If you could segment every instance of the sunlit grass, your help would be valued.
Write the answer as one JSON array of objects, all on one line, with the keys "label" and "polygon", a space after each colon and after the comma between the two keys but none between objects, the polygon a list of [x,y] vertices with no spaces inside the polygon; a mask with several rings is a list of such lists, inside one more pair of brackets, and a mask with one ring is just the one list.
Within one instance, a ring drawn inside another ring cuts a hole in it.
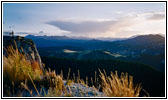
[{"label": "sunlit grass", "polygon": [[48,86],[50,86],[48,92],[49,93],[45,96],[49,97],[53,97],[53,96],[57,97],[62,96],[62,93],[66,92],[66,89],[63,82],[63,78],[59,75],[56,75],[55,71],[51,71],[49,68],[49,71],[46,71],[46,75],[45,76],[49,82],[50,85]]},{"label": "sunlit grass", "polygon": [[140,93],[141,89],[142,88],[140,84],[138,84],[134,86],[133,81],[133,76],[128,76],[128,73],[121,73],[121,75],[119,78],[117,71],[114,72],[116,73],[111,72],[110,76],[107,76],[105,71],[103,72],[102,73],[99,69],[100,73],[101,83],[102,90],[104,94],[110,97],[138,97]]},{"label": "sunlit grass", "polygon": [[15,49],[11,46],[9,46],[6,50],[7,54],[8,54],[7,56],[3,56],[3,77],[9,78],[9,80],[16,81],[20,81],[22,80],[29,79],[28,77],[28,73],[32,78],[33,79],[34,79],[41,76],[42,74],[42,70],[41,70],[38,62],[36,61],[32,61],[28,60],[26,55],[19,52],[18,49]]},{"label": "sunlit grass", "polygon": [[43,74],[38,63],[39,62],[28,60],[27,55],[24,54],[19,52],[19,49],[18,51],[17,46],[15,50],[13,46],[8,46],[10,47],[5,48],[7,55],[5,56],[3,56],[3,79],[4,89],[10,88],[9,90],[11,90],[11,86],[12,87],[18,86],[19,85],[21,81],[23,81],[27,79],[28,80],[30,80],[30,77],[34,80],[38,79],[39,80],[41,75]]}]

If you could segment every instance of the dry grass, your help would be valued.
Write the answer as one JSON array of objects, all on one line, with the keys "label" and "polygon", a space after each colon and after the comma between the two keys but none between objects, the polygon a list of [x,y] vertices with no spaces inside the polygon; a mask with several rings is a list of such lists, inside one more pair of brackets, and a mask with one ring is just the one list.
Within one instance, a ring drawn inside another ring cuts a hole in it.
[{"label": "dry grass", "polygon": [[50,87],[55,88],[57,88],[59,90],[63,90],[64,86],[63,82],[63,78],[59,75],[56,75],[55,71],[51,71],[50,68],[48,72],[47,70],[46,73],[45,78],[46,76],[48,81],[49,79]]},{"label": "dry grass", "polygon": [[66,92],[66,89],[63,82],[63,77],[62,79],[61,75],[56,75],[55,71],[51,71],[50,68],[47,72],[46,70],[46,75],[45,76],[49,82],[50,85],[48,86],[50,86],[48,92],[49,93],[45,96],[50,97],[56,96],[57,97],[62,96],[63,93]]},{"label": "dry grass", "polygon": [[38,61],[31,61],[31,65],[33,72],[37,73],[35,74],[38,75],[42,75],[43,73],[42,69],[41,69]]},{"label": "dry grass", "polygon": [[[39,80],[41,75],[43,74],[38,63],[39,62],[33,62],[27,59],[28,57],[26,56],[29,56],[22,53],[21,54],[17,48],[17,46],[15,50],[13,46],[8,46],[5,50],[7,54],[7,56],[3,56],[3,75],[4,93],[12,91],[13,91],[12,93],[18,91],[19,86],[21,82],[26,80],[30,80],[30,76],[32,79],[33,80],[37,80],[37,79]],[[10,93],[8,93],[9,95],[10,97],[11,95],[11,93]]]},{"label": "dry grass", "polygon": [[6,58],[6,56],[3,56],[3,77],[6,79],[7,78],[12,81],[14,82],[17,81],[21,81],[26,79],[30,79],[29,78],[28,74],[29,75],[34,79],[41,76],[42,75],[42,71],[39,66],[39,63],[35,61],[33,62],[32,62],[29,60],[27,60],[27,56],[26,55],[19,52],[18,49],[14,49],[13,46],[9,46],[6,50],[7,54],[8,54]]},{"label": "dry grass", "polygon": [[110,97],[138,97],[141,90],[141,86],[142,85],[138,84],[134,87],[133,82],[133,76],[128,76],[128,73],[121,73],[121,76],[119,77],[117,72],[116,70],[114,74],[112,71],[110,76],[107,76],[105,71],[103,72],[102,73],[99,69],[100,73],[100,77],[102,81],[101,82],[102,89],[104,94]]}]

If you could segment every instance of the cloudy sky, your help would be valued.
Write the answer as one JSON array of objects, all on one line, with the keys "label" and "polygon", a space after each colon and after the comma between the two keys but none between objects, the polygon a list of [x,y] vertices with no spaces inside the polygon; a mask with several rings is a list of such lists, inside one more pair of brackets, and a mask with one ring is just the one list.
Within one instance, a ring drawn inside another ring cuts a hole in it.
[{"label": "cloudy sky", "polygon": [[55,35],[59,36],[63,35],[80,37],[78,36],[87,37],[94,37],[92,38],[101,37],[106,37],[121,38],[130,37],[135,35],[148,34],[165,34],[166,27],[165,14],[165,3],[151,3],[153,2],[147,3],[117,3],[112,2],[110,3],[3,3],[3,31],[6,32],[13,30],[17,33],[21,35],[25,35],[28,33],[34,35]]}]

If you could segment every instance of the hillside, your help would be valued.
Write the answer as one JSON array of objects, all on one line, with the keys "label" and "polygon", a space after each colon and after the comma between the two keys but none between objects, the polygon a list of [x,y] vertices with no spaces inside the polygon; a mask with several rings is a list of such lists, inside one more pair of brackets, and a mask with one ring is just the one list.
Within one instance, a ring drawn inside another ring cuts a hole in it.
[{"label": "hillside", "polygon": [[138,52],[141,54],[143,53],[144,55],[145,53],[148,54],[155,55],[163,53],[165,53],[165,38],[163,36],[159,35],[140,35],[142,36],[138,36],[130,39],[120,41],[116,41],[116,43],[118,43],[122,45],[126,45],[131,47],[129,48],[133,51],[131,52],[135,52],[135,55],[137,51]]},{"label": "hillside", "polygon": [[118,54],[108,52],[110,51],[100,50],[86,50],[81,48],[75,47],[47,47],[49,48],[44,47],[40,47],[39,49],[38,47],[39,53],[42,56],[53,56],[59,58],[66,58],[81,59],[110,59],[121,58],[125,57],[125,56]]},{"label": "hillside", "polygon": [[125,40],[119,41],[117,42],[124,44],[132,45],[136,46],[134,45],[138,46],[136,45],[140,46],[142,46],[149,45],[147,46],[151,45],[154,45],[159,44],[160,46],[164,45],[165,41],[165,38],[163,36],[159,35],[155,35],[149,34],[151,35],[144,35],[136,36],[136,37]]}]

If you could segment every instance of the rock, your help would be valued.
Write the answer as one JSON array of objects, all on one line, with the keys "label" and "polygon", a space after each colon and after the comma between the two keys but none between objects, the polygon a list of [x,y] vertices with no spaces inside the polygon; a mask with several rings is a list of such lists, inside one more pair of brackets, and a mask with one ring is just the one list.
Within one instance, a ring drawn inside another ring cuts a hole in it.
[{"label": "rock", "polygon": [[104,96],[103,92],[98,91],[97,89],[93,87],[89,87],[81,84],[79,83],[73,83],[70,85],[66,85],[66,81],[65,80],[63,81],[66,88],[67,88],[69,94],[70,93],[71,94],[72,92],[72,96],[75,97],[105,97],[105,94]]},{"label": "rock", "polygon": [[43,63],[42,65],[41,59],[38,52],[36,47],[34,43],[31,39],[29,39],[19,36],[13,37],[7,36],[3,36],[3,55],[7,56],[7,54],[5,50],[5,48],[6,48],[11,45],[16,49],[16,47],[19,51],[19,52],[23,53],[27,55],[27,59],[29,59],[31,61],[37,61],[39,64],[41,69],[43,70],[44,68]]},{"label": "rock", "polygon": [[[74,83],[70,85],[67,85],[65,80],[63,80],[64,85],[66,88],[68,94],[71,94],[68,96],[72,97],[106,97],[106,96],[103,92],[97,91],[99,90],[93,87],[90,87],[83,85],[79,83]],[[39,92],[40,91],[41,91],[40,94],[41,97],[44,97],[44,90],[47,95],[48,93],[48,89],[44,88],[37,87],[39,88],[37,88]],[[31,97],[30,93],[28,91],[24,90],[23,92],[22,90],[22,97]],[[31,87],[30,90],[32,90],[32,96],[34,97],[38,97],[37,93],[33,87]],[[67,97],[67,95],[64,93],[62,93],[61,97]],[[40,90],[42,89],[43,91]]]}]

